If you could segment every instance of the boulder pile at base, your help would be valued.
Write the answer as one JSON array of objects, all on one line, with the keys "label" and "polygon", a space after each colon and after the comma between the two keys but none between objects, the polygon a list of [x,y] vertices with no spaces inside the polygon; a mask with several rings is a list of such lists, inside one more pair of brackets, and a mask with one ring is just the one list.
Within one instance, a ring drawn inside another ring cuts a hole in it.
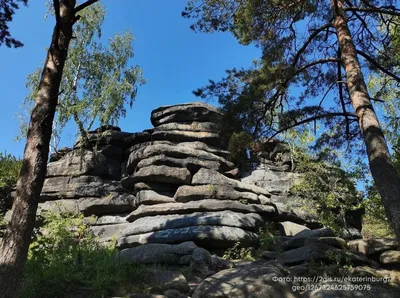
[{"label": "boulder pile at base", "polygon": [[[299,208],[293,208],[286,203],[288,189],[297,176],[289,171],[289,166],[266,159],[256,170],[241,175],[235,164],[231,162],[227,139],[222,137],[219,126],[221,112],[215,107],[202,103],[189,103],[157,108],[151,112],[151,122],[155,127],[138,133],[123,132],[119,127],[105,126],[90,132],[86,138],[80,138],[72,149],[64,148],[51,156],[43,189],[40,199],[39,210],[53,210],[63,212],[81,212],[86,216],[97,216],[91,229],[104,241],[116,240],[121,249],[149,243],[175,244],[193,240],[197,245],[207,248],[226,249],[238,243],[243,247],[257,246],[260,241],[256,231],[266,222],[283,222],[288,221],[312,228],[321,227],[315,220]],[[278,150],[279,142],[271,142],[274,151]]]}]

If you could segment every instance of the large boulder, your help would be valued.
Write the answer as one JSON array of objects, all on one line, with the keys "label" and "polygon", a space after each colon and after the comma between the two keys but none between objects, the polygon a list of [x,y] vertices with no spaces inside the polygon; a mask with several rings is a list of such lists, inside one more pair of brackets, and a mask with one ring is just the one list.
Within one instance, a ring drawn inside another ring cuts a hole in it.
[{"label": "large boulder", "polygon": [[134,221],[141,217],[150,216],[174,214],[189,214],[194,212],[225,211],[229,210],[231,211],[243,213],[259,213],[265,216],[273,217],[275,213],[274,207],[266,205],[248,204],[244,204],[236,201],[220,200],[214,200],[210,199],[206,200],[194,201],[186,203],[170,203],[151,205],[140,205],[137,209],[130,213],[126,220],[130,221]]},{"label": "large boulder", "polygon": [[211,184],[209,185],[195,185],[197,186],[188,185],[180,186],[175,193],[174,198],[176,202],[187,202],[206,199],[232,200],[242,201],[246,201],[250,203],[261,203],[258,195],[254,193],[250,192],[244,192],[236,191],[232,186],[226,185],[217,185]]},{"label": "large boulder", "polygon": [[219,125],[217,123],[211,122],[199,122],[193,121],[195,122],[187,123],[178,123],[174,122],[170,123],[162,124],[158,126],[153,130],[155,131],[184,131],[205,132],[213,132],[218,133],[219,129]]},{"label": "large boulder", "polygon": [[108,195],[109,193],[114,192],[121,193],[125,191],[122,187],[119,182],[108,181],[96,176],[80,176],[76,177],[66,176],[64,177],[51,177],[46,179],[43,186],[40,201],[56,200],[63,199],[76,199],[84,197],[103,197]]},{"label": "large boulder", "polygon": [[188,169],[182,168],[170,167],[163,165],[161,166],[148,166],[140,169],[132,175],[134,181],[139,182],[151,182],[155,181],[163,183],[176,184],[190,184],[191,178],[191,174]]},{"label": "large boulder", "polygon": [[191,242],[185,242],[178,244],[146,244],[138,247],[123,249],[118,254],[118,258],[135,263],[140,264],[177,264],[180,258],[185,255],[191,255],[198,246]]},{"label": "large boulder", "polygon": [[338,249],[324,243],[315,242],[308,245],[295,249],[290,250],[282,253],[276,258],[276,261],[282,264],[287,265],[294,265],[305,262],[309,262],[310,260],[317,261],[325,261],[329,263],[334,263],[338,261],[345,262],[350,262],[357,265],[370,265],[371,263],[369,259],[363,255],[363,254],[346,250]]},{"label": "large boulder", "polygon": [[195,159],[199,161],[206,161],[217,162],[220,164],[219,168],[223,171],[227,171],[235,168],[235,165],[224,158],[213,153],[200,149],[193,148],[185,146],[179,146],[167,144],[155,144],[140,148],[130,154],[127,164],[127,173],[132,174],[135,170],[138,164],[143,160],[154,156],[158,156],[163,155],[167,157],[176,158],[182,159],[189,158]]},{"label": "large boulder", "polygon": [[212,106],[199,102],[195,102],[193,103],[181,104],[170,106],[163,106],[156,109],[152,111],[151,116],[151,123],[156,127],[163,124],[175,122],[181,123],[190,122],[210,122],[217,123],[222,115],[222,114],[218,109]]},{"label": "large boulder", "polygon": [[232,186],[235,190],[255,193],[259,195],[261,194],[269,197],[270,193],[264,189],[251,184],[248,184],[225,176],[219,172],[202,168],[193,176],[191,185],[204,185],[204,184],[208,185],[212,184],[213,185],[228,185]]},{"label": "large boulder", "polygon": [[129,226],[124,230],[123,235],[124,236],[139,234],[167,229],[181,228],[185,227],[206,225],[215,226],[223,226],[238,227],[247,230],[256,231],[259,226],[263,223],[262,217],[256,213],[250,213],[246,214],[228,211],[220,211],[218,212],[198,212],[187,214],[181,214],[161,215],[149,216],[140,218],[129,224]]},{"label": "large boulder", "polygon": [[173,167],[184,168],[188,169],[191,173],[195,173],[202,168],[206,168],[215,170],[219,171],[223,171],[224,169],[223,165],[219,161],[205,160],[200,159],[193,157],[187,157],[183,159],[181,158],[175,158],[166,156],[163,154],[159,154],[161,155],[154,156],[141,160],[137,165],[138,169],[149,166],[153,166],[153,165],[157,166],[162,165]]},{"label": "large boulder", "polygon": [[276,280],[276,278],[283,278],[284,276],[278,268],[272,265],[258,266],[251,264],[247,266],[229,269],[221,271],[209,277],[201,283],[199,287],[195,291],[192,296],[194,298],[224,298],[228,297],[233,298],[275,298],[280,297],[291,298],[300,297],[295,293],[293,293],[290,282]]},{"label": "large boulder", "polygon": [[228,248],[233,246],[239,242],[244,247],[257,246],[259,241],[257,234],[236,227],[218,226],[191,226],[186,228],[168,229],[143,234],[121,237],[118,241],[117,246],[121,248],[137,246],[148,243],[180,243],[186,241],[193,241],[200,246],[214,248]]},{"label": "large boulder", "polygon": [[226,147],[226,143],[223,141],[218,133],[210,132],[187,131],[175,130],[169,130],[167,131],[155,131],[152,135],[152,140],[163,140],[170,141],[178,143],[181,142],[198,141],[203,142],[210,145],[223,148]]},{"label": "large boulder", "polygon": [[385,238],[378,238],[374,239],[363,239],[353,240],[348,242],[348,245],[351,250],[358,251],[366,255],[371,255],[381,253],[385,251],[391,250],[395,250],[400,249],[400,243],[399,241],[395,239]]},{"label": "large boulder", "polygon": [[81,152],[81,150],[75,150],[66,154],[59,160],[49,163],[47,167],[47,177],[62,176],[73,176],[73,177],[85,175],[89,175],[101,177],[107,177],[119,179],[120,173],[120,164],[113,160],[106,158],[103,154],[85,150]]}]

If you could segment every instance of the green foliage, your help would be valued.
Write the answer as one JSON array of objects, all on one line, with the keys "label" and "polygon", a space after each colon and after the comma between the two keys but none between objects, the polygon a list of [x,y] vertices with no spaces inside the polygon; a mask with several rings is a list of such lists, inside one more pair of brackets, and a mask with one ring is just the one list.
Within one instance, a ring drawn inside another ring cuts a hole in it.
[{"label": "green foliage", "polygon": [[315,210],[318,214],[318,220],[324,225],[331,228],[337,233],[341,234],[346,226],[346,213],[350,211],[355,210],[361,207],[361,199],[359,194],[356,189],[350,173],[346,172],[335,165],[329,164],[312,158],[304,153],[297,152],[294,158],[296,165],[296,171],[302,174],[301,179],[294,184],[291,189],[292,193],[301,198],[309,205],[305,206],[308,210]]},{"label": "green foliage", "polygon": [[23,161],[19,159],[10,154],[4,153],[0,153],[0,222],[1,220],[1,215],[5,212],[6,208],[6,200],[12,187],[15,185],[18,179],[20,170]]},{"label": "green foliage", "polygon": [[[133,35],[129,32],[115,35],[108,40],[107,47],[101,41],[101,29],[105,16],[105,8],[97,3],[80,12],[81,17],[75,26],[74,34],[75,38],[71,41],[61,83],[58,107],[54,125],[52,144],[54,150],[58,145],[60,134],[69,121],[74,121],[80,134],[84,137],[86,131],[90,130],[95,122],[99,122],[100,125],[117,124],[120,118],[126,116],[126,105],[132,107],[139,86],[145,83],[140,66],[129,65],[134,56],[132,47]],[[41,70],[37,70],[28,76],[26,85],[31,92],[24,101],[24,107],[28,115],[35,99]],[[22,137],[25,137],[27,116],[21,115],[21,125]]]},{"label": "green foliage", "polygon": [[23,161],[10,154],[0,152],[0,188],[4,187],[5,186],[10,186],[14,185],[17,181],[19,176],[20,169]]},{"label": "green foliage", "polygon": [[277,230],[275,225],[272,221],[268,223],[264,224],[264,226],[260,228],[257,234],[258,234],[260,242],[260,246],[258,250],[258,254],[259,254],[266,250],[271,251],[280,252],[279,247],[279,243],[276,238],[277,235],[279,235],[279,231]]},{"label": "green foliage", "polygon": [[253,261],[255,260],[253,255],[254,253],[253,249],[249,247],[248,248],[242,247],[240,242],[236,242],[233,247],[227,249],[222,257],[222,259],[227,260],[248,260]]},{"label": "green foliage", "polygon": [[115,289],[128,288],[139,283],[144,273],[142,268],[122,261],[115,258],[116,250],[113,245],[104,246],[100,244],[89,228],[90,220],[84,218],[82,214],[74,215],[62,215],[58,213],[49,212],[45,214],[40,232],[36,236],[30,247],[23,285],[22,297],[52,297],[71,297],[78,292],[89,288],[93,297],[105,297],[113,293]]},{"label": "green foliage", "polygon": [[369,187],[366,200],[363,201],[363,205],[365,209],[365,215],[363,218],[363,224],[362,233],[363,237],[368,238],[379,238],[394,237],[393,231],[387,217],[386,218],[386,213],[380,196],[374,186]]}]

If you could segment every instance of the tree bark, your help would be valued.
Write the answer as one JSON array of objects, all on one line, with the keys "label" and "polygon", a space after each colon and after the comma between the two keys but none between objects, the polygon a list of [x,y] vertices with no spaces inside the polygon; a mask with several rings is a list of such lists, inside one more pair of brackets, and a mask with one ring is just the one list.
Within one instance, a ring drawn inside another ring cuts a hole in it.
[{"label": "tree bark", "polygon": [[68,47],[72,36],[72,29],[75,19],[75,10],[76,0],[61,0],[59,7],[59,22],[55,25],[50,46],[42,73],[34,108],[31,116],[20,176],[17,183],[16,196],[13,206],[12,216],[0,249],[0,298],[12,298],[19,297],[19,289],[35,222],[38,201],[45,177],[53,121],[58,99],[59,88],[66,59]]},{"label": "tree bark", "polygon": [[373,108],[372,104],[361,69],[357,54],[348,25],[346,14],[344,10],[343,2],[339,0],[331,0],[331,7],[334,15],[333,26],[336,31],[341,52],[342,63],[346,73],[347,86],[350,98],[355,112],[359,119],[359,124],[367,151],[369,162],[370,170],[380,195],[387,214],[397,238],[400,239],[400,180],[390,156],[387,144],[376,114]]}]

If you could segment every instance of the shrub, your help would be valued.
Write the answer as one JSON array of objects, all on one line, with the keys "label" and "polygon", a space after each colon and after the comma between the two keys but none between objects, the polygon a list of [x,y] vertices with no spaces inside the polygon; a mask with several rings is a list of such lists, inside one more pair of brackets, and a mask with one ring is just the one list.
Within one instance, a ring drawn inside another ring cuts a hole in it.
[{"label": "shrub", "polygon": [[7,203],[7,199],[12,187],[15,185],[18,179],[20,170],[22,164],[22,160],[18,159],[12,155],[6,153],[0,153],[0,216],[6,211]]},{"label": "shrub", "polygon": [[94,297],[104,297],[111,294],[118,289],[129,288],[143,278],[143,268],[117,259],[114,245],[105,246],[100,244],[90,229],[88,223],[88,219],[84,218],[82,214],[66,215],[50,212],[44,215],[43,225],[30,246],[23,284],[22,297],[38,298],[70,297],[80,292],[84,289],[89,289],[90,294]]}]

